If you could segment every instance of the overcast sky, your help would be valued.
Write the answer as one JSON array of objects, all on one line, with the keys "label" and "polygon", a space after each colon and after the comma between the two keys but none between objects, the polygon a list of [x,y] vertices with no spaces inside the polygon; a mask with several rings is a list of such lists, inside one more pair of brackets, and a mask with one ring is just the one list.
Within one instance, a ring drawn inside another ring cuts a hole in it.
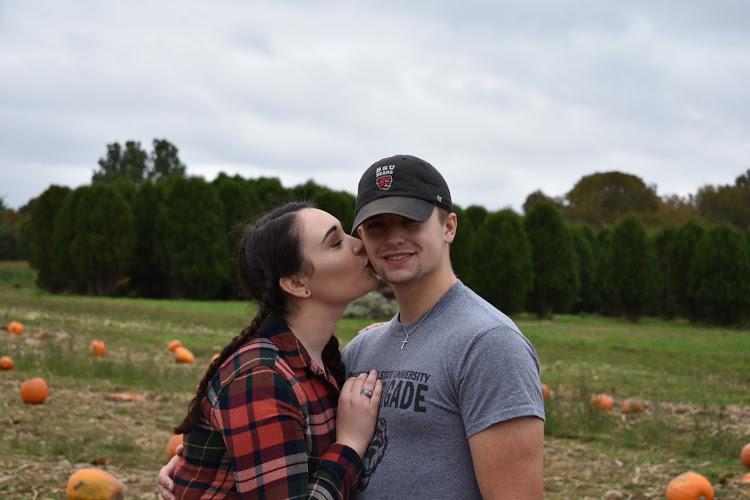
[{"label": "overcast sky", "polygon": [[398,153],[416,154],[434,165],[445,175],[457,204],[520,208],[527,194],[539,188],[549,195],[564,195],[584,174],[615,169],[638,175],[663,194],[688,194],[705,184],[728,184],[750,167],[750,3],[746,1],[484,1],[271,2],[0,1],[0,196],[15,209],[54,183],[74,186],[87,183],[108,143],[137,139],[149,151],[153,137],[166,138],[177,146],[189,173],[212,179],[220,171],[248,176],[278,176],[287,187],[308,179],[354,193],[361,172],[378,159]]}]

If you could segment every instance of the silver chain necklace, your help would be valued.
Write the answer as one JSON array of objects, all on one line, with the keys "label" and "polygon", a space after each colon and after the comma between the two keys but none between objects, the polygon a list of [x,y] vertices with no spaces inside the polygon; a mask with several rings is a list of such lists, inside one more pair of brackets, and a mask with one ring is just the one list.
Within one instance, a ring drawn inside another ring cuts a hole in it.
[{"label": "silver chain necklace", "polygon": [[402,350],[408,341],[410,335],[414,333],[429,316],[437,303],[436,301],[426,314],[422,318],[414,328],[413,328],[410,333],[407,329],[405,324],[402,325],[405,335],[404,339],[401,341],[401,345],[400,350]]}]

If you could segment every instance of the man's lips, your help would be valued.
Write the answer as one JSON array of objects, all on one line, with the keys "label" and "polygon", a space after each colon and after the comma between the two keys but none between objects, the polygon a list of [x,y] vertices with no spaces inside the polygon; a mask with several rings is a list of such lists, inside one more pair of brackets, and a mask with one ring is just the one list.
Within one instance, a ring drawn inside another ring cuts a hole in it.
[{"label": "man's lips", "polygon": [[393,253],[385,254],[380,257],[389,263],[398,263],[403,262],[407,260],[415,254],[415,252],[395,252]]}]

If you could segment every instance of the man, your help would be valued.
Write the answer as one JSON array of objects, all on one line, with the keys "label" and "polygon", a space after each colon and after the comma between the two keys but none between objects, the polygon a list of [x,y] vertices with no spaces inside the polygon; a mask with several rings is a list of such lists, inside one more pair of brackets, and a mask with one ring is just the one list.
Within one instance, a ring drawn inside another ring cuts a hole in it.
[{"label": "man", "polygon": [[[357,498],[500,498],[527,499],[543,497],[543,426],[544,410],[537,357],[533,348],[511,320],[461,283],[451,269],[449,250],[457,230],[457,216],[452,212],[451,195],[442,175],[428,163],[414,156],[399,155],[378,161],[365,172],[359,183],[354,229],[360,234],[375,272],[391,285],[401,312],[388,323],[357,335],[341,353],[350,375],[376,369],[385,385],[376,433],[366,455]],[[511,282],[497,286],[515,286]]]},{"label": "man", "polygon": [[[543,497],[543,428],[544,410],[537,357],[533,347],[510,319],[458,281],[451,267],[449,250],[458,226],[447,183],[431,164],[413,156],[399,155],[380,160],[367,169],[360,180],[353,231],[361,236],[374,271],[392,286],[400,313],[387,323],[358,334],[341,353],[350,375],[377,369],[384,384],[377,429],[365,457],[357,499],[412,499],[461,498],[536,499]],[[511,282],[497,286],[515,286]]]}]

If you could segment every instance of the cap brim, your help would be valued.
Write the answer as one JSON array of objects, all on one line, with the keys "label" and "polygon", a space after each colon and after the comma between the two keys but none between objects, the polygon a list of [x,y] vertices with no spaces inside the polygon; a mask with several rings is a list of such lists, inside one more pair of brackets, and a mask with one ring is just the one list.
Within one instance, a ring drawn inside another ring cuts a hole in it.
[{"label": "cap brim", "polygon": [[436,205],[420,199],[405,197],[391,196],[375,200],[362,207],[356,215],[351,232],[354,233],[359,226],[367,219],[377,215],[386,214],[393,214],[398,215],[421,222],[427,220],[431,215]]}]

